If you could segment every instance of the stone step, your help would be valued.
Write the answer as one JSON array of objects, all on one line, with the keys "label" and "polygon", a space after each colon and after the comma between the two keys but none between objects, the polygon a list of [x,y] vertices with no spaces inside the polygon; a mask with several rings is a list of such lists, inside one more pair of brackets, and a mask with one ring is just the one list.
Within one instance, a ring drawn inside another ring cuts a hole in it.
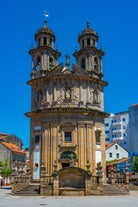
[{"label": "stone step", "polygon": [[118,187],[114,185],[107,184],[103,186],[103,195],[124,195],[128,194],[128,191],[126,190],[122,190],[118,188]]},{"label": "stone step", "polygon": [[134,181],[136,182],[129,183],[129,188],[131,192],[131,190],[138,191],[138,182]]},{"label": "stone step", "polygon": [[13,194],[16,195],[29,195],[27,196],[35,195],[35,196],[40,194],[40,185],[38,184],[31,184],[27,186]]}]

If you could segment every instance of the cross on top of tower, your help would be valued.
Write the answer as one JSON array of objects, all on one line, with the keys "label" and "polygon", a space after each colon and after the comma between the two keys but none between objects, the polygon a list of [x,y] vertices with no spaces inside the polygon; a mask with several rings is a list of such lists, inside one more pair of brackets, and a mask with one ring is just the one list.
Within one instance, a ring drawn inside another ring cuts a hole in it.
[{"label": "cross on top of tower", "polygon": [[45,10],[43,15],[44,17],[44,23],[46,24],[47,23],[47,19],[49,16],[48,12],[46,11]]}]

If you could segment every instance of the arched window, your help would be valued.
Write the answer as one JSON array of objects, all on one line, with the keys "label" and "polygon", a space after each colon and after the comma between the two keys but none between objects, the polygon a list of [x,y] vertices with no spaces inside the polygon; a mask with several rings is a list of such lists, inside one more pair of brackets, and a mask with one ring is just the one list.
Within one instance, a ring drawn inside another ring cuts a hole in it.
[{"label": "arched window", "polygon": [[96,69],[97,71],[98,67],[98,58],[96,56],[94,59],[94,69]]},{"label": "arched window", "polygon": [[81,62],[81,66],[84,70],[85,68],[85,60],[86,59],[82,58]]},{"label": "arched window", "polygon": [[36,60],[36,65],[35,69],[38,70],[41,68],[41,59],[39,55]]},{"label": "arched window", "polygon": [[101,141],[101,131],[100,130],[96,130],[95,132],[95,136],[96,144],[99,145],[100,145]]},{"label": "arched window", "polygon": [[47,45],[47,39],[48,38],[44,37],[44,45]]},{"label": "arched window", "polygon": [[87,46],[90,46],[90,38],[88,38],[87,41]]},{"label": "arched window", "polygon": [[50,69],[53,65],[53,58],[51,56],[49,59],[49,67]]}]

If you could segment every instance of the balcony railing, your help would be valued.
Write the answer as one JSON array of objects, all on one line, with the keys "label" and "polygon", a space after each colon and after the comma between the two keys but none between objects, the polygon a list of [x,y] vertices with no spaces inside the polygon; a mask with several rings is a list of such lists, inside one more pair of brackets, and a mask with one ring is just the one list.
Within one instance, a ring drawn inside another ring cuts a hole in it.
[{"label": "balcony railing", "polygon": [[122,122],[120,121],[116,121],[118,122],[114,122],[113,121],[112,126],[118,126],[122,124]]},{"label": "balcony railing", "polygon": [[118,133],[121,134],[122,133],[122,129],[116,129],[112,130],[112,133],[115,134],[117,133],[118,135]]}]

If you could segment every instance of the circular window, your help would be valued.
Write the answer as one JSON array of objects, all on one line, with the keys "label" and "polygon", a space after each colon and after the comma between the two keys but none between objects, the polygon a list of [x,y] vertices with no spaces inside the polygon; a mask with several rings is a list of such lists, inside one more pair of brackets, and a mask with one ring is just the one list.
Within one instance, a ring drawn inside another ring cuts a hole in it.
[{"label": "circular window", "polygon": [[35,168],[38,168],[39,164],[37,163],[35,163]]}]

